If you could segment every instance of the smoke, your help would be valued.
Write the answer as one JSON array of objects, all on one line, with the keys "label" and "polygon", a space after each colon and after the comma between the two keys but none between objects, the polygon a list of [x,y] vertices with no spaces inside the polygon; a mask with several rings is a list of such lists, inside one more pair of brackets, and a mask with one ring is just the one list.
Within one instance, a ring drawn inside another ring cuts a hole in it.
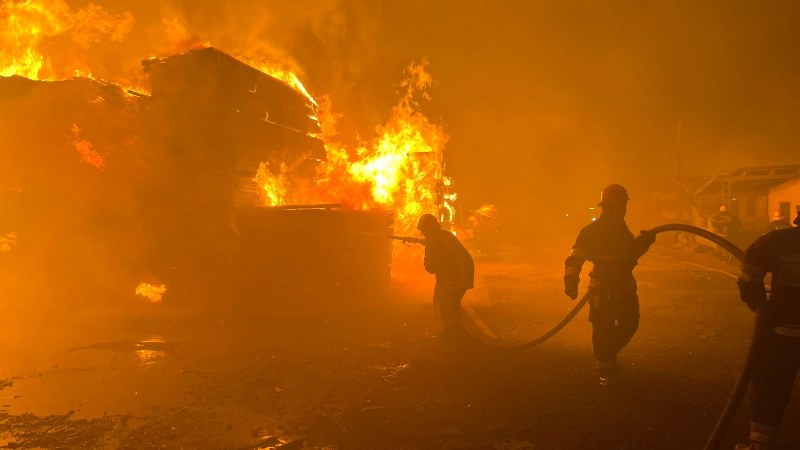
[{"label": "smoke", "polygon": [[[120,18],[120,29],[97,28],[85,41],[46,39],[41,44],[53,54],[80,55],[97,78],[137,81],[141,75],[140,60],[210,44],[239,57],[276,64],[296,72],[313,96],[329,94],[335,110],[343,114],[337,125],[342,140],[369,134],[389,116],[403,68],[411,61],[427,57],[436,84],[425,113],[449,135],[447,164],[467,209],[475,209],[482,203],[498,203],[502,209],[518,211],[523,224],[537,223],[588,207],[605,184],[616,182],[628,185],[634,199],[644,199],[676,175],[702,175],[737,166],[795,163],[800,130],[800,57],[793,44],[799,37],[800,4],[789,0],[764,5],[738,1],[723,6],[687,1],[647,3],[620,0],[611,5],[601,1],[533,2],[518,0],[500,2],[324,0],[145,1],[133,2],[102,0],[94,3],[68,2],[72,11],[87,11],[86,18]],[[677,129],[683,124],[679,143]]]}]

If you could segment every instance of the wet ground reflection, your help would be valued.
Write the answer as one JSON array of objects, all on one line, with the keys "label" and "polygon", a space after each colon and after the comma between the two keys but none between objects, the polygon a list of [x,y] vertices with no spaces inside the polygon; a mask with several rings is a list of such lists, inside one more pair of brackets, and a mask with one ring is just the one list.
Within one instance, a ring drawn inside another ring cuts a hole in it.
[{"label": "wet ground reflection", "polygon": [[127,353],[129,352],[133,354],[138,364],[142,366],[147,366],[155,364],[164,364],[168,354],[174,351],[176,344],[171,342],[167,342],[161,335],[151,335],[144,339],[136,341],[130,340],[120,340],[91,344],[84,346],[71,348],[70,351],[87,350],[109,351]]},{"label": "wet ground reflection", "polygon": [[141,341],[136,344],[136,349],[134,352],[140,364],[143,365],[164,364],[167,354],[166,348],[168,344],[159,336],[153,336],[149,338]]}]

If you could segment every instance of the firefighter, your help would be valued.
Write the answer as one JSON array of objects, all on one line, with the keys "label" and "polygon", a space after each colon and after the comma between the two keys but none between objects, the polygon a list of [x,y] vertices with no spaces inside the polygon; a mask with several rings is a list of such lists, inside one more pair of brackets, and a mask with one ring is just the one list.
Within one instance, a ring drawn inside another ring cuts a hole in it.
[{"label": "firefighter", "polygon": [[731,213],[726,205],[720,205],[719,212],[713,219],[713,226],[714,232],[723,236],[731,238],[737,235],[741,228],[741,222],[739,218]]},{"label": "firefighter", "polygon": [[[752,400],[750,443],[737,445],[736,450],[771,450],[776,448],[777,434],[790,398],[797,371],[800,366],[800,228],[787,228],[772,231],[758,238],[746,251],[738,282],[741,299],[753,310],[763,308],[767,318],[767,328],[762,336],[762,342],[754,362],[752,381]],[[771,293],[768,300],[764,280],[766,273],[772,273]],[[794,223],[800,223],[800,211]]]},{"label": "firefighter", "polygon": [[772,219],[765,228],[764,234],[774,230],[782,229],[791,227],[791,225],[784,215],[778,210],[773,212]]},{"label": "firefighter", "polygon": [[432,214],[425,214],[420,217],[417,228],[425,238],[425,248],[424,267],[427,272],[435,275],[436,280],[433,297],[434,307],[442,323],[443,329],[443,337],[452,338],[459,335],[461,331],[460,317],[461,301],[467,290],[474,287],[474,265],[472,257],[458,239],[451,233],[442,229],[437,219]]},{"label": "firefighter", "polygon": [[630,340],[636,332],[639,322],[639,306],[636,282],[632,272],[638,260],[649,248],[655,240],[655,233],[644,231],[635,239],[625,222],[628,194],[624,186],[613,184],[606,187],[601,194],[602,213],[598,218],[580,231],[571,253],[565,262],[564,282],[566,295],[574,300],[578,295],[579,276],[584,262],[588,260],[594,264],[589,275],[590,314],[589,319],[593,327],[592,335],[593,351],[601,384],[609,385],[617,371],[617,354]]},{"label": "firefighter", "polygon": [[796,209],[797,215],[793,222],[794,225],[800,227],[800,205],[798,205],[794,208]]}]

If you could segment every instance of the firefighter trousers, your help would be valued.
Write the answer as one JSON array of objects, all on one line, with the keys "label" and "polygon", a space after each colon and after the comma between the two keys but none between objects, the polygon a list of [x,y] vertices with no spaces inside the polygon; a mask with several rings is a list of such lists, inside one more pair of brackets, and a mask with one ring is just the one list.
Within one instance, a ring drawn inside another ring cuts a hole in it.
[{"label": "firefighter trousers", "polygon": [[763,344],[754,364],[752,380],[752,419],[751,428],[755,431],[762,430],[766,434],[770,434],[769,430],[777,431],[783,420],[785,410],[790,400],[794,383],[800,363],[800,338],[785,336],[773,333],[769,333],[765,338]]},{"label": "firefighter trousers", "polygon": [[616,366],[616,354],[626,346],[637,331],[640,317],[638,297],[635,288],[621,292],[608,289],[593,289],[590,293],[590,310],[589,319],[592,324],[592,339],[594,356],[598,363],[598,367],[608,367],[610,371]]},{"label": "firefighter trousers", "polygon": [[436,312],[445,330],[456,328],[461,326],[461,302],[466,290],[462,288],[445,288],[437,286],[434,291],[433,301]]}]

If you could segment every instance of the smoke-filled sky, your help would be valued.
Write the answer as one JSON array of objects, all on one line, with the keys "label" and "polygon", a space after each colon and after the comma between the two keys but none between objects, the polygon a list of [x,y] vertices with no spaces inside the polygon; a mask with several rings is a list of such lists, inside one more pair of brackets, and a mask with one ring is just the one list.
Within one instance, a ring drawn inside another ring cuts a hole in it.
[{"label": "smoke-filled sky", "polygon": [[[681,170],[683,174],[710,174],[721,168],[800,162],[800,2],[594,1],[347,0],[115,1],[98,2],[111,14],[130,11],[136,24],[123,41],[98,47],[109,67],[93,67],[97,75],[135,66],[140,58],[164,53],[196,38],[235,55],[276,58],[299,70],[312,95],[330,94],[335,109],[344,114],[339,127],[344,136],[366,136],[388,116],[402,72],[409,62],[426,58],[436,83],[424,111],[450,134],[448,162],[467,205],[485,202],[568,209],[592,203],[605,183],[620,182],[631,186],[633,199],[678,170],[678,125],[681,121]],[[74,9],[86,7],[87,2],[69,2]]]}]

